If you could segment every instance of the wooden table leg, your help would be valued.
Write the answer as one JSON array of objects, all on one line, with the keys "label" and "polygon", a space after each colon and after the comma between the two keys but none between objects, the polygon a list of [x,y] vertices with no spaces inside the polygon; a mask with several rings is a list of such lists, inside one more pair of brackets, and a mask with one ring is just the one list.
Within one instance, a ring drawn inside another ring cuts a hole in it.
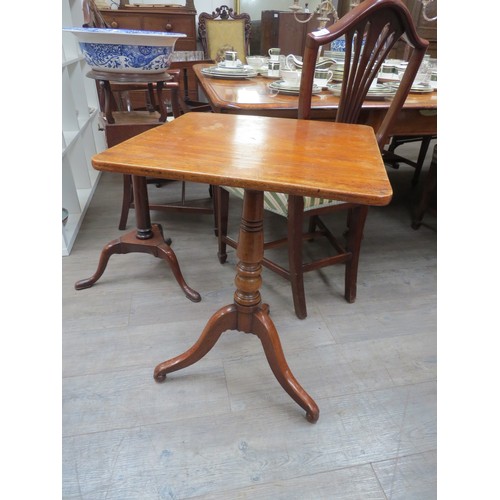
[{"label": "wooden table leg", "polygon": [[91,287],[103,274],[112,254],[125,254],[134,252],[147,253],[165,260],[169,265],[176,280],[188,299],[194,302],[202,301],[199,293],[187,285],[183,277],[175,254],[165,240],[162,227],[158,224],[151,224],[150,218],[146,179],[144,177],[132,176],[132,180],[135,199],[136,229],[124,236],[110,242],[103,248],[96,272],[89,278],[81,280],[75,284],[75,288],[79,290]]},{"label": "wooden table leg", "polygon": [[259,191],[245,190],[237,253],[239,259],[235,281],[236,288],[233,304],[222,307],[210,318],[196,343],[184,353],[160,364],[154,369],[154,379],[158,382],[165,380],[167,374],[189,366],[198,361],[210,351],[224,331],[229,330],[255,334],[259,337],[269,364],[275,376],[283,388],[306,412],[306,418],[311,422],[316,422],[319,417],[319,409],[315,402],[298,383],[287,364],[276,328],[269,315],[269,309],[266,304],[262,304],[259,290],[262,282],[261,276],[263,252],[263,193]]}]

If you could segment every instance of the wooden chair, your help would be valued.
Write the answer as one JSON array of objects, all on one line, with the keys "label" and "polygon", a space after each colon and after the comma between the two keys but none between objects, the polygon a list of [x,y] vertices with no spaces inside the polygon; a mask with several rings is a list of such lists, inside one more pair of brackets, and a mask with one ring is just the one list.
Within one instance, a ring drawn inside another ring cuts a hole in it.
[{"label": "wooden chair", "polygon": [[251,34],[251,20],[249,15],[245,13],[238,14],[234,14],[233,9],[223,5],[210,14],[203,12],[199,15],[198,24],[198,33],[206,58],[218,62],[224,59],[224,51],[229,50],[236,51],[240,60],[244,65],[246,62],[246,56],[249,55],[249,50]]},{"label": "wooden chair", "polygon": [[[375,132],[380,149],[384,147],[393,124],[403,105],[429,43],[418,36],[408,9],[400,0],[365,0],[338,21],[321,32],[307,34],[298,108],[298,119],[308,120],[311,116],[312,89],[315,65],[319,50],[324,46],[328,48],[333,40],[345,35],[346,43],[346,60],[352,63],[345,68],[338,110],[332,114],[337,122],[356,123],[371,82],[376,78],[381,65],[395,43],[403,37],[413,48],[406,72],[381,124]],[[334,201],[325,199],[266,192],[264,196],[264,208],[287,219],[287,235],[282,239],[264,243],[265,250],[286,244],[288,251],[288,270],[264,255],[263,265],[290,281],[296,316],[301,319],[307,316],[303,277],[304,273],[335,264],[345,264],[345,299],[351,303],[355,300],[359,257],[367,207],[355,205],[339,200]],[[241,199],[243,192],[239,189],[225,187],[216,189],[216,201],[219,249],[218,256],[221,263],[227,261],[226,244],[236,249],[237,242],[228,236],[228,212],[229,192]],[[335,251],[335,255],[305,263],[302,256],[302,246],[304,238],[309,241],[320,235],[326,236]],[[334,236],[319,217],[338,210],[347,213],[347,231],[342,238]],[[310,137],[318,146],[318,169],[328,168],[328,158],[321,157],[321,145],[328,137]],[[363,169],[363,151],[360,151],[359,169]],[[304,233],[304,223],[308,219],[308,231]],[[310,179],[314,181],[314,171]]]},{"label": "wooden chair", "polygon": [[[426,155],[431,141],[437,138],[437,135],[426,135],[422,136],[395,136],[391,138],[391,142],[387,149],[383,151],[384,162],[397,169],[400,163],[404,163],[415,168],[415,171],[411,183],[414,188],[417,185]],[[398,155],[394,150],[405,143],[419,142],[421,143],[418,155],[416,162],[412,159]]]}]

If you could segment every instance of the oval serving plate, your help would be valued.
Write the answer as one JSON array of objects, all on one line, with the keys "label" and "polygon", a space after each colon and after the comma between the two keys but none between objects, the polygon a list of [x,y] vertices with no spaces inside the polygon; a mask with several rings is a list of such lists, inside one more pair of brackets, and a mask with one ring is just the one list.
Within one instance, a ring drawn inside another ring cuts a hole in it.
[{"label": "oval serving plate", "polygon": [[[365,98],[367,100],[378,100],[388,98],[393,98],[396,92],[397,88],[389,85],[383,84],[378,84],[370,88]],[[334,96],[340,96],[341,90],[341,84],[331,84],[327,86],[330,92],[331,91]]]},{"label": "oval serving plate", "polygon": [[258,74],[255,70],[251,69],[252,70],[243,69],[231,68],[232,71],[228,71],[229,68],[225,68],[225,69],[221,71],[216,67],[211,67],[207,68],[202,68],[201,71],[204,75],[216,78],[231,79],[243,79],[250,78],[258,76]]},{"label": "oval serving plate", "polygon": [[431,85],[427,84],[416,84],[411,87],[410,92],[411,93],[429,93],[434,91],[434,89]]},{"label": "oval serving plate", "polygon": [[[287,83],[282,80],[272,82],[268,85],[270,89],[276,90],[281,93],[292,95],[299,95],[300,90],[299,86],[292,86],[285,84]],[[317,85],[313,85],[312,92],[313,95],[321,92],[321,88]]]}]

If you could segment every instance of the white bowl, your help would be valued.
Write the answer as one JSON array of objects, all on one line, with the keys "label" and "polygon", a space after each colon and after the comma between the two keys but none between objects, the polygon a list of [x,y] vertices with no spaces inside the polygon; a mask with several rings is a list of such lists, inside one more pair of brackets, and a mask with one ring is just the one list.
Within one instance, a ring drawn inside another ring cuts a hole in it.
[{"label": "white bowl", "polygon": [[121,29],[95,28],[63,28],[63,31],[71,32],[76,36],[86,61],[93,70],[108,72],[131,73],[160,73],[169,68],[173,49],[177,39],[186,37],[187,34]]}]

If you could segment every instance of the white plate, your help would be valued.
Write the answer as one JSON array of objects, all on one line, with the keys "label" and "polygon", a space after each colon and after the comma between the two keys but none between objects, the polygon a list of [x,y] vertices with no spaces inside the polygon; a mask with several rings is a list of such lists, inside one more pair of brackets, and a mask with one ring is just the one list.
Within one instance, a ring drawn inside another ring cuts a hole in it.
[{"label": "white plate", "polygon": [[[294,95],[298,95],[300,90],[300,86],[292,86],[281,80],[278,81],[272,82],[269,84],[269,88],[273,89],[286,94]],[[313,85],[312,94],[317,94],[321,92],[321,88],[317,85]]]},{"label": "white plate", "polygon": [[434,88],[430,85],[421,84],[417,84],[417,85],[412,86],[410,90],[410,93],[429,93],[434,91]]},{"label": "white plate", "polygon": [[298,91],[300,88],[300,82],[297,84],[290,84],[283,80],[279,80],[271,84],[273,86],[280,89],[294,91]]},{"label": "white plate", "polygon": [[250,70],[244,69],[229,71],[226,69],[223,71],[216,67],[211,67],[207,68],[202,68],[201,72],[205,75],[210,77],[232,79],[243,79],[248,78],[255,77],[259,74],[255,70],[251,69]]},{"label": "white plate", "polygon": [[222,72],[232,72],[253,71],[258,71],[249,65],[245,65],[241,64],[237,66],[232,67],[230,66],[225,66],[224,63],[220,63],[216,66],[209,67],[212,69],[212,68]]},{"label": "white plate", "polygon": [[244,73],[248,70],[246,70],[242,67],[238,68],[231,68],[217,67],[212,68],[214,69],[208,68],[210,71],[227,74],[237,74]]},{"label": "white plate", "polygon": [[[394,97],[397,89],[381,84],[377,84],[370,88],[365,98],[367,100],[377,100]],[[336,96],[340,96],[341,90],[341,84],[329,84],[328,89]]]}]

